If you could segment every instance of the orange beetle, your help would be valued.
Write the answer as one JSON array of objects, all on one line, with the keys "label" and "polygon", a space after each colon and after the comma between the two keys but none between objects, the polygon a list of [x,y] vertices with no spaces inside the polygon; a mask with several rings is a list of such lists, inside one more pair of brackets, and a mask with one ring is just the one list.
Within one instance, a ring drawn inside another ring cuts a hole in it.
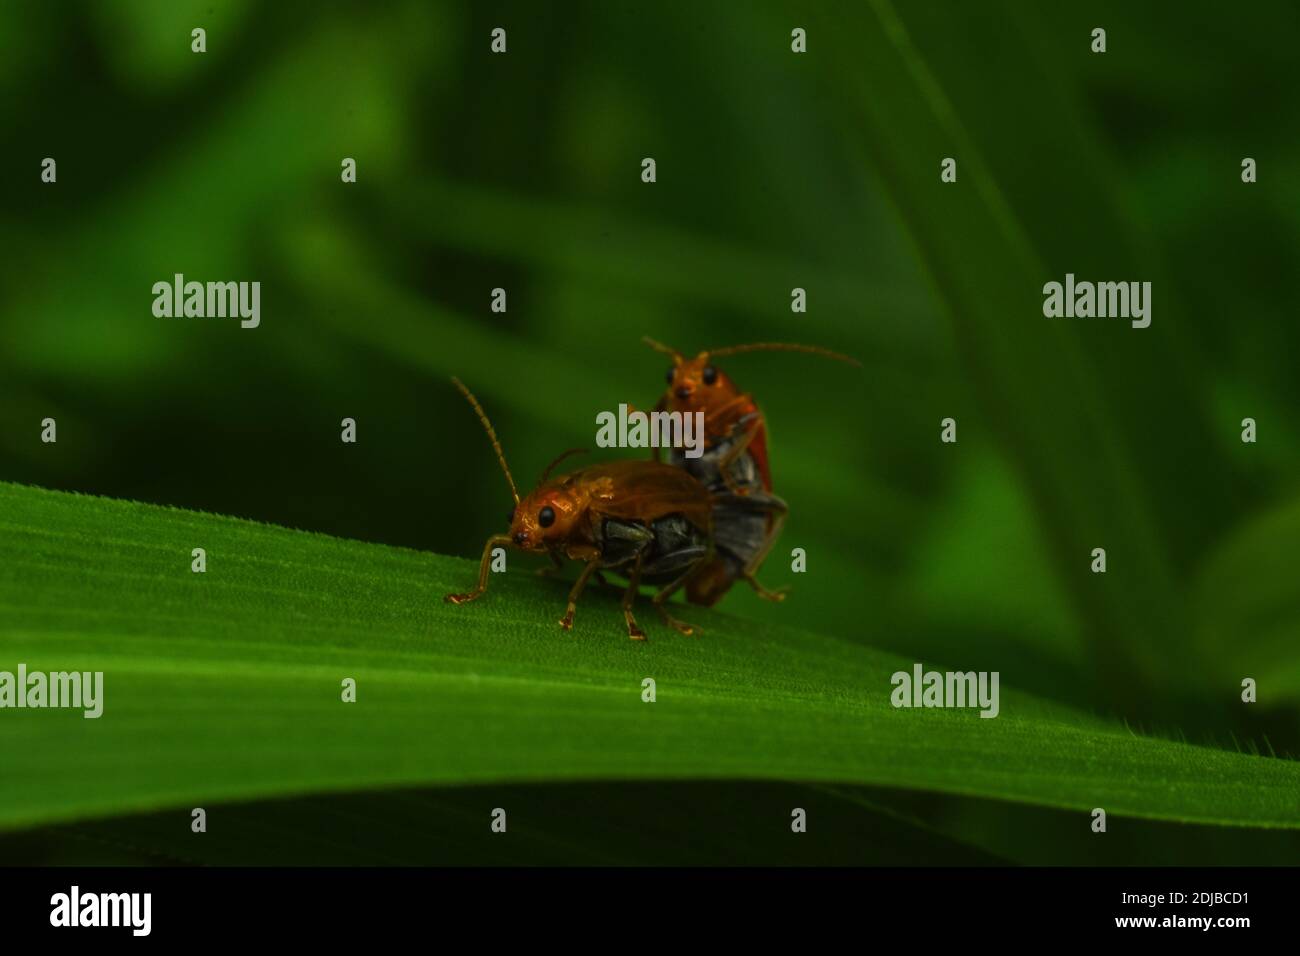
[{"label": "orange beetle", "polygon": [[705,452],[698,458],[686,458],[680,449],[672,449],[670,461],[693,475],[714,493],[714,556],[697,569],[687,584],[687,599],[707,607],[717,602],[738,578],[746,581],[761,597],[776,601],[783,600],[784,592],[767,590],[754,576],[776,540],[788,513],[787,504],[773,493],[764,416],[749,393],[744,393],[712,361],[719,357],[757,351],[792,351],[817,355],[859,366],[858,360],[820,347],[786,343],[758,343],[703,351],[690,360],[676,350],[647,337],[642,340],[655,349],[671,356],[674,364],[667,372],[667,388],[654,409],[659,412],[704,413]]},{"label": "orange beetle", "polygon": [[552,468],[577,449],[564,452],[546,467],[536,488],[521,500],[492,426],[475,397],[456,377],[451,380],[472,405],[490,438],[515,501],[508,533],[490,537],[484,545],[476,588],[468,592],[447,595],[445,600],[456,605],[476,600],[485,593],[493,548],[503,546],[548,555],[557,569],[565,557],[585,564],[570,592],[561,628],[571,629],[577,601],[590,577],[607,568],[628,578],[629,583],[621,602],[629,638],[643,641],[646,636],[633,617],[632,606],[641,583],[663,583],[651,602],[665,623],[687,635],[694,633],[693,627],[672,617],[663,605],[712,554],[712,503],[709,491],[682,469],[652,461],[622,461],[594,465],[548,481]]}]

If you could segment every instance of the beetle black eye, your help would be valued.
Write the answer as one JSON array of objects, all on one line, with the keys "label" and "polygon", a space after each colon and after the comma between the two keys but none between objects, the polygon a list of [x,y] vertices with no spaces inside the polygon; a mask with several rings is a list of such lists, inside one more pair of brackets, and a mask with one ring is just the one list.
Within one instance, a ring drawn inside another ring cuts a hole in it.
[{"label": "beetle black eye", "polygon": [[666,375],[666,380],[668,384],[672,384],[675,378],[675,368],[669,368]]},{"label": "beetle black eye", "polygon": [[551,527],[555,520],[555,512],[549,505],[544,507],[539,511],[538,518],[538,523],[543,528]]},{"label": "beetle black eye", "polygon": [[702,380],[705,385],[713,385],[716,383],[718,374],[716,368],[707,365],[702,372]]}]

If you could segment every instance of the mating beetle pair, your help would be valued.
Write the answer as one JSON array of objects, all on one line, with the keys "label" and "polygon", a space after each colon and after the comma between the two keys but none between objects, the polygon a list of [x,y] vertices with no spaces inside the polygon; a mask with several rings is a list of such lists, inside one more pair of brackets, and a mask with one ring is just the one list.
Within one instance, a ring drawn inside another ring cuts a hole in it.
[{"label": "mating beetle pair", "polygon": [[566,451],[547,466],[536,488],[521,500],[492,426],[475,397],[457,378],[452,380],[474,408],[490,438],[515,501],[508,534],[490,537],[483,548],[477,585],[470,592],[447,595],[446,601],[457,604],[475,600],[485,593],[493,549],[503,546],[549,555],[556,569],[562,567],[562,558],[583,562],[584,566],[570,592],[561,627],[571,629],[577,601],[590,578],[605,568],[628,578],[621,605],[630,639],[646,639],[631,610],[641,583],[660,585],[651,603],[666,624],[689,636],[695,628],[671,616],[664,604],[683,586],[689,602],[709,606],[717,602],[736,580],[746,580],[761,597],[781,601],[784,593],[766,590],[754,576],[775,541],[788,510],[784,501],[772,494],[764,418],[755,403],[710,362],[716,356],[761,350],[803,351],[857,364],[853,359],[815,347],[766,343],[702,352],[694,360],[646,338],[647,344],[674,357],[666,391],[655,409],[705,414],[705,449],[700,458],[687,459],[679,448],[671,450],[670,465],[655,461],[625,461],[594,465],[548,481],[552,468],[577,450]]}]

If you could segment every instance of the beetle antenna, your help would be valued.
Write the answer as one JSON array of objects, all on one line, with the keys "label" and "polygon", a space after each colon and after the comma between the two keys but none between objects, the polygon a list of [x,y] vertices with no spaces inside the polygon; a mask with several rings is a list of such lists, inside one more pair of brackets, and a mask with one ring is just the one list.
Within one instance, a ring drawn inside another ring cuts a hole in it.
[{"label": "beetle antenna", "polygon": [[714,357],[758,351],[786,351],[799,352],[817,355],[856,366],[861,367],[862,363],[855,358],[820,347],[790,343],[780,343],[764,342],[709,350],[705,353]]},{"label": "beetle antenna", "polygon": [[547,465],[538,481],[538,486],[546,481],[550,474],[553,468],[566,458],[576,454],[586,454],[590,450],[582,448],[571,448],[563,452]]},{"label": "beetle antenna", "polygon": [[453,376],[451,381],[470,403],[487,433],[490,439],[508,483],[516,505],[520,504],[520,499],[500,444],[490,421],[486,415],[477,399],[457,377]]},{"label": "beetle antenna", "polygon": [[649,346],[659,352],[670,355],[673,359],[676,365],[681,365],[683,361],[683,357],[678,351],[655,340],[647,336],[643,336],[642,341]]}]

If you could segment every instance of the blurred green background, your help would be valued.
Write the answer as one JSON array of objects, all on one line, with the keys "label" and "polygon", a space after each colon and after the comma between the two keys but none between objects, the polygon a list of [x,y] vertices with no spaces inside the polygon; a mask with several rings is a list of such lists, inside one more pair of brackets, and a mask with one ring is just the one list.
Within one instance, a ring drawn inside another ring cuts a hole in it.
[{"label": "blurred green background", "polygon": [[[480,395],[522,486],[561,448],[592,444],[596,411],[655,401],[667,363],[638,342],[646,333],[686,351],[769,339],[817,344],[861,357],[863,370],[782,354],[731,357],[722,367],[757,397],[768,418],[774,482],[792,514],[762,580],[794,589],[779,607],[736,589],[724,606],[961,669],[1000,670],[1004,683],[1129,720],[1137,730],[1286,756],[1300,752],[1300,444],[1295,283],[1300,234],[1294,3],[1253,4],[1248,18],[1207,4],[877,3],[279,3],[109,0],[0,5],[0,93],[7,107],[0,162],[0,479],[199,509],[468,557],[501,525],[508,494],[479,425],[446,379],[456,373]],[[155,319],[150,287],[179,271],[191,279],[262,282],[262,327],[243,331],[233,320]],[[1041,286],[1069,272],[1082,279],[1152,281],[1153,324],[1043,318]],[[1259,704],[1239,703],[1241,678],[1259,681]],[[1091,548],[1107,548],[1108,574],[1089,573]],[[957,419],[959,443],[940,444],[939,421]],[[958,183],[940,184],[939,161],[957,158]],[[338,441],[342,417],[358,421],[357,445]],[[43,417],[58,419],[58,444],[39,442]],[[807,549],[808,573],[790,573],[790,548]],[[490,53],[489,32],[507,28],[508,54]],[[808,30],[808,54],[789,52],[793,27]],[[1089,52],[1093,27],[1107,28],[1108,53]],[[38,179],[45,156],[58,160],[57,186]],[[808,314],[789,311],[794,286],[808,290]],[[1258,160],[1259,183],[1240,182],[1244,156]],[[194,26],[207,29],[207,54],[189,52]],[[508,313],[489,311],[492,288],[507,289]],[[358,182],[340,183],[342,158],[357,159]],[[1258,421],[1258,444],[1239,441],[1245,416]],[[657,159],[658,182],[640,182],[645,156]]]}]

